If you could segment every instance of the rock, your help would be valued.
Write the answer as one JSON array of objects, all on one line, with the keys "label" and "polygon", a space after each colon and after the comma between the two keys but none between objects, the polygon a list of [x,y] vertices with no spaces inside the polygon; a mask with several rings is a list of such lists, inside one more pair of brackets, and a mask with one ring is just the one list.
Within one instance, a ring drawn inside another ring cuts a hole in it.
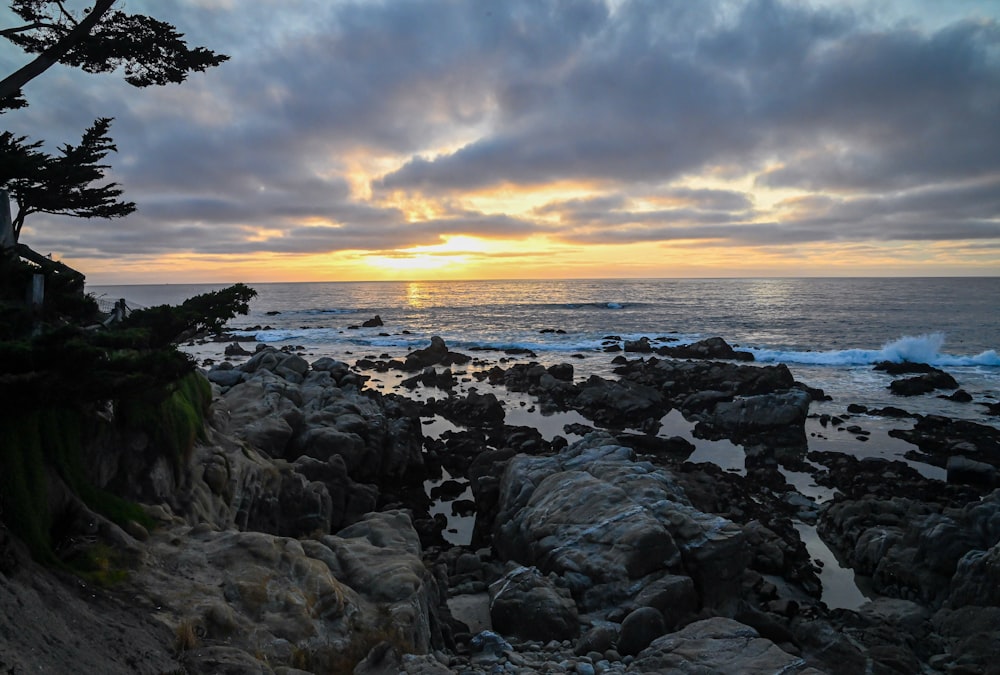
[{"label": "rock", "polygon": [[466,363],[471,360],[469,356],[449,351],[443,339],[438,336],[433,336],[428,347],[411,352],[406,357],[403,369],[410,371],[420,371],[430,366],[439,365],[447,366]]},{"label": "rock", "polygon": [[941,397],[955,402],[963,403],[967,403],[972,401],[973,399],[972,395],[962,389],[958,389],[950,395]]},{"label": "rock", "polygon": [[336,382],[340,382],[342,378],[350,372],[350,367],[347,363],[328,357],[322,357],[311,364],[312,370],[318,372],[328,372]]},{"label": "rock", "polygon": [[587,654],[594,651],[604,653],[611,649],[617,642],[620,629],[612,624],[603,624],[594,627],[587,631],[577,642],[574,648],[574,653],[579,656]]},{"label": "rock", "polygon": [[940,372],[940,370],[930,365],[931,364],[905,361],[900,362],[884,361],[880,361],[874,365],[873,370],[885,372],[891,375],[912,374],[922,374]]},{"label": "rock", "polygon": [[385,326],[379,314],[374,316],[374,317],[365,321],[361,324],[363,328],[380,327]]},{"label": "rock", "polygon": [[889,387],[892,394],[900,396],[914,396],[928,393],[937,389],[953,389],[959,386],[957,381],[950,375],[942,371],[936,370],[913,377],[893,381]]},{"label": "rock", "polygon": [[960,455],[956,455],[948,458],[946,465],[948,482],[981,485],[987,487],[992,487],[998,485],[998,471],[993,465],[983,462],[976,461]]},{"label": "rock", "polygon": [[621,625],[621,630],[617,645],[617,651],[623,655],[635,655],[647,647],[653,640],[666,633],[666,625],[663,615],[656,609],[652,607],[639,607],[626,616]]},{"label": "rock", "polygon": [[491,630],[486,630],[474,635],[470,641],[470,647],[474,655],[474,661],[477,663],[490,663],[495,662],[501,658],[505,652],[510,652],[513,648],[510,643],[501,636]]},{"label": "rock", "polygon": [[603,379],[595,375],[588,379],[580,388],[579,393],[573,401],[572,406],[590,419],[604,426],[621,428],[627,426],[640,426],[646,419],[654,417],[658,420],[665,412],[661,394],[651,387],[627,381],[617,382]]},{"label": "rock", "polygon": [[565,362],[548,367],[547,371],[551,376],[557,380],[568,382],[572,382],[574,375],[574,366]]},{"label": "rock", "polygon": [[771,641],[760,637],[753,628],[729,619],[718,617],[692,623],[680,631],[659,637],[646,649],[642,651],[628,667],[626,673],[796,673],[817,672],[807,668],[804,660],[783,651]]},{"label": "rock", "polygon": [[693,359],[720,359],[746,361],[754,361],[752,353],[735,351],[722,337],[713,337],[686,345],[661,347],[656,350],[658,354],[674,358]]},{"label": "rock", "polygon": [[209,371],[205,374],[208,380],[224,388],[232,387],[244,380],[244,374],[241,370],[229,368],[224,368],[220,366]]},{"label": "rock", "polygon": [[577,608],[568,590],[555,586],[550,579],[542,575],[536,567],[514,567],[490,586],[490,614],[494,629],[505,635],[513,635],[525,640],[545,641],[571,639],[579,633]]},{"label": "rock", "polygon": [[790,390],[785,392],[773,393],[738,398],[729,402],[724,401],[716,403],[712,408],[699,414],[697,418],[707,426],[732,434],[752,434],[779,428],[794,427],[803,427],[806,418],[811,398],[807,393],[799,390]]},{"label": "rock", "polygon": [[353,675],[395,675],[399,673],[402,662],[401,654],[391,643],[384,641],[373,647],[367,655],[353,670]]},{"label": "rock", "polygon": [[623,349],[625,352],[640,353],[651,353],[653,350],[648,337],[642,337],[637,340],[624,340]]},{"label": "rock", "polygon": [[635,462],[632,450],[615,444],[609,434],[593,433],[552,457],[517,456],[510,461],[502,479],[494,532],[494,545],[501,557],[537,566],[544,572],[581,575],[597,586],[574,595],[585,610],[603,605],[616,595],[625,596],[632,581],[654,572],[683,573],[693,578],[706,603],[724,602],[735,594],[739,578],[748,560],[741,528],[725,519],[694,510],[670,473],[644,462]]},{"label": "rock", "polygon": [[226,346],[223,353],[227,356],[251,356],[251,353],[242,347],[237,341],[231,344]]},{"label": "rock", "polygon": [[1000,606],[1000,543],[996,543],[987,550],[971,550],[958,561],[956,572],[952,580],[952,589],[947,601],[948,606],[958,608],[966,605],[985,606]]},{"label": "rock", "polygon": [[653,607],[659,611],[668,629],[674,628],[684,619],[699,609],[699,598],[693,582],[690,577],[679,575],[667,575],[644,586],[637,595],[635,599],[635,605]]}]

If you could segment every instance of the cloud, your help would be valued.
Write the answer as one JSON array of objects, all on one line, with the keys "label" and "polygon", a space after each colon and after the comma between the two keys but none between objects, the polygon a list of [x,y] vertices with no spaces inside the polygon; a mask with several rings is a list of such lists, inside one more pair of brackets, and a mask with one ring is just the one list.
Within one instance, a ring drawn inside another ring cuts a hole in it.
[{"label": "cloud", "polygon": [[[381,251],[440,243],[443,236],[528,237],[539,233],[574,244],[693,240],[760,246],[823,241],[986,241],[997,234],[1000,163],[1000,25],[995,17],[967,16],[951,23],[885,20],[872,3],[808,3],[765,0],[695,3],[684,0],[519,0],[497,4],[449,1],[233,3],[190,0],[176,3],[137,2],[135,7],[175,23],[192,41],[232,55],[232,61],[177,86],[135,91],[117,79],[57,67],[28,86],[29,109],[4,114],[5,127],[51,144],[71,142],[98,116],[115,116],[114,176],[140,210],[126,221],[85,223],[40,215],[28,220],[30,244],[76,257],[185,252],[244,255],[267,251],[294,254],[355,250]],[[474,195],[537,194],[518,208],[476,206]],[[423,204],[432,218],[414,216],[413,203]],[[13,52],[3,48],[0,61],[7,69]],[[756,197],[779,189],[786,199]],[[585,186],[567,194],[556,186]]]}]

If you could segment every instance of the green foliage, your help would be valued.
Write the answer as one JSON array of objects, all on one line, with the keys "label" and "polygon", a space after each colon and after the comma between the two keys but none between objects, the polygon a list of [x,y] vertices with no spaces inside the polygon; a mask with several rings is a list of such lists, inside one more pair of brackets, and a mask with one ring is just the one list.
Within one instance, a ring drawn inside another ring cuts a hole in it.
[{"label": "green foliage", "polygon": [[113,182],[102,185],[92,185],[104,179],[105,172],[110,166],[101,162],[109,153],[118,150],[107,134],[112,118],[100,118],[84,133],[79,145],[64,144],[55,157],[39,151],[40,142],[28,144],[25,136],[17,137],[7,132],[0,133],[0,165],[5,167],[0,173],[0,188],[8,189],[19,207],[13,221],[15,241],[19,238],[26,217],[34,213],[59,214],[84,218],[121,218],[135,211],[135,203],[118,200],[123,191]]},{"label": "green foliage", "polygon": [[[53,515],[49,509],[48,476],[53,471],[90,508],[121,526],[132,520],[150,529],[155,524],[138,505],[95,486],[89,477],[83,457],[83,445],[98,435],[96,417],[80,407],[51,406],[27,411],[4,410],[0,417],[0,515],[11,530],[27,543],[35,559],[48,563],[59,563],[53,551]],[[125,428],[147,432],[155,443],[178,463],[185,459],[204,428],[204,418],[211,402],[211,389],[206,379],[195,373],[190,374],[143,397],[131,397],[117,405],[122,414],[118,422]],[[93,575],[95,581],[115,581],[117,573],[108,557],[95,550],[65,562],[78,571]]]},{"label": "green foliage", "polygon": [[[156,350],[123,348],[111,349],[102,343],[109,338],[101,333],[82,330],[74,326],[64,326],[31,338],[14,341],[0,341],[0,405],[15,409],[30,409],[60,404],[67,405],[132,397],[174,381],[193,371],[194,363],[188,356],[172,348]],[[123,340],[137,336],[122,335]]]},{"label": "green foliage", "polygon": [[178,465],[189,457],[195,441],[203,435],[205,417],[211,403],[211,388],[207,380],[197,373],[192,373],[167,386],[119,401],[115,412],[121,428],[145,432],[159,449],[172,457]]},{"label": "green foliage", "polygon": [[42,415],[38,412],[25,416],[0,414],[0,513],[8,527],[25,542],[37,560],[48,563],[55,562],[50,533],[52,521],[48,506],[48,494],[47,473],[42,437]]},{"label": "green foliage", "polygon": [[195,296],[185,301],[179,306],[171,306],[163,305],[133,312],[123,324],[126,329],[142,328],[148,331],[150,347],[162,347],[174,342],[187,333],[206,331],[219,334],[227,321],[239,314],[246,314],[249,310],[249,301],[258,294],[255,290],[241,283],[223,289]]}]

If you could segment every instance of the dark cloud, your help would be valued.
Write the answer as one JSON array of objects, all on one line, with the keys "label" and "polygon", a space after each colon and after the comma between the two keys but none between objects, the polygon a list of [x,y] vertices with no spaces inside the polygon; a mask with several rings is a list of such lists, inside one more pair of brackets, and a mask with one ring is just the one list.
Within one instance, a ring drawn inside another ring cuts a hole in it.
[{"label": "dark cloud", "polygon": [[[130,7],[174,22],[192,41],[232,55],[232,61],[177,86],[136,91],[115,78],[55,68],[28,86],[29,109],[4,114],[4,127],[55,144],[74,141],[97,116],[112,116],[120,154],[113,158],[114,175],[140,210],[126,221],[88,223],[36,215],[26,226],[32,245],[78,257],[179,252],[230,253],[373,250],[439,243],[445,234],[519,238],[540,232],[575,242],[621,242],[693,239],[724,243],[764,245],[820,241],[979,240],[997,237],[1000,160],[1000,28],[995,17],[965,19],[927,29],[913,23],[886,23],[857,3],[820,5],[772,0],[709,3],[684,0],[516,0],[500,4],[435,0],[399,2],[297,2],[278,5],[135,1]],[[551,184],[581,184],[592,189],[593,198],[553,201],[524,214],[484,214],[463,205],[465,190],[544,188]],[[805,195],[765,212],[741,189],[698,189],[700,176],[741,179],[744,186],[795,189]],[[436,200],[437,219],[409,222],[400,197]],[[0,65],[6,73],[22,56],[3,46]],[[376,177],[370,186],[359,165]]]}]

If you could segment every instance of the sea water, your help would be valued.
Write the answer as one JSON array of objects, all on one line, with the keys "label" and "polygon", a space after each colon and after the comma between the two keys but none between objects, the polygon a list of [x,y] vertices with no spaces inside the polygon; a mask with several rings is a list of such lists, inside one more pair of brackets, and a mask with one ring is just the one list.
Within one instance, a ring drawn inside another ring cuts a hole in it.
[{"label": "sea water", "polygon": [[[1000,400],[1000,277],[980,278],[841,278],[480,281],[358,282],[249,284],[259,292],[248,315],[231,320],[230,327],[265,344],[302,346],[309,354],[352,361],[360,356],[399,356],[427,345],[431,335],[440,335],[453,350],[529,348],[543,365],[573,360],[579,371],[610,375],[610,357],[602,349],[607,338],[636,339],[643,336],[679,344],[717,335],[754,355],[758,363],[787,363],[798,380],[823,389],[837,400],[883,407],[893,402],[886,389],[890,376],[872,371],[872,364],[883,360],[924,362],[948,370],[978,402]],[[89,286],[95,297],[122,298],[135,305],[176,304],[193,295],[219,289],[225,285]],[[920,413],[934,412],[991,423],[983,406],[953,403],[931,396],[906,401],[908,410]],[[357,328],[377,314],[385,324],[380,328]]]}]

